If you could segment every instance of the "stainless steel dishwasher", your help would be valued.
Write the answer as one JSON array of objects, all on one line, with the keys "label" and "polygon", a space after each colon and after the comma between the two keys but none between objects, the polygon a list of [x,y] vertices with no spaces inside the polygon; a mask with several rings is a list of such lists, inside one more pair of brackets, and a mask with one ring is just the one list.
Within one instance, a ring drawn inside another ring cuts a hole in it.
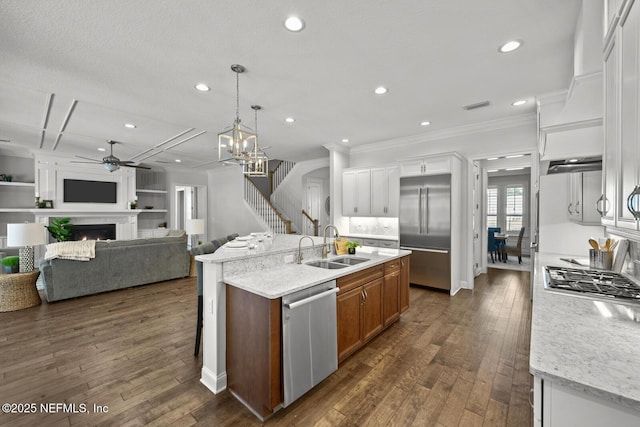
[{"label": "stainless steel dishwasher", "polygon": [[339,290],[334,280],[281,297],[282,299],[283,339],[284,397],[284,407],[289,405],[332,373],[337,370],[337,334],[336,311],[336,294]]}]

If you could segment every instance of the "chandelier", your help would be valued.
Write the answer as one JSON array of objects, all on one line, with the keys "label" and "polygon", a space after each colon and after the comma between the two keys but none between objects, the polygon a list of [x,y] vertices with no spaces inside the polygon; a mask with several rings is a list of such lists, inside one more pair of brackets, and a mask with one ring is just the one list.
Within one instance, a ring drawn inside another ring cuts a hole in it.
[{"label": "chandelier", "polygon": [[255,144],[253,150],[249,154],[249,158],[242,162],[243,172],[246,175],[256,177],[264,177],[268,176],[268,164],[269,160],[264,151],[260,150],[258,146],[258,141],[257,137],[258,133],[257,117],[257,113],[262,107],[258,105],[253,105],[250,107],[254,110],[255,118]]},{"label": "chandelier", "polygon": [[[239,116],[239,74],[245,72],[245,67],[238,64],[233,64],[230,69],[236,73],[236,116],[233,125],[229,128],[218,134],[218,160],[223,161],[234,160],[242,166],[244,174],[251,176],[268,176],[268,159],[262,150],[259,149],[258,143],[257,132],[241,124],[241,120]],[[256,105],[252,107],[255,112],[256,127],[257,125],[257,111],[262,108]]]}]

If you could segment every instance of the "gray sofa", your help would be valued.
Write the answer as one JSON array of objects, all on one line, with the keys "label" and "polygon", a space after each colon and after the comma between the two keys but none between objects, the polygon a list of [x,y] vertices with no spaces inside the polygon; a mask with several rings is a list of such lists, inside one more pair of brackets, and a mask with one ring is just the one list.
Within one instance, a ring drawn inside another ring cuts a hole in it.
[{"label": "gray sofa", "polygon": [[95,258],[89,261],[80,261],[60,259],[42,260],[39,266],[43,280],[46,298],[49,302],[168,280],[189,276],[190,255],[187,249],[187,235],[182,231],[171,231],[167,237],[128,240],[96,241]]}]

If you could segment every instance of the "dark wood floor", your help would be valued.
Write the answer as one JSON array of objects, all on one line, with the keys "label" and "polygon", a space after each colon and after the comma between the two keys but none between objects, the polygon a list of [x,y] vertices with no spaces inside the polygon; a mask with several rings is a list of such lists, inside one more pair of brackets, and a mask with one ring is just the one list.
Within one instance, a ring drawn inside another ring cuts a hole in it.
[{"label": "dark wood floor", "polygon": [[[156,284],[50,304],[10,313],[0,313],[0,403],[38,404],[37,414],[0,414],[0,425],[22,426],[65,425],[192,425],[215,426],[260,425],[257,419],[227,392],[215,396],[199,383],[201,358],[193,358],[196,312],[195,278]],[[529,273],[490,269],[488,274],[479,277],[474,292],[462,291],[454,297],[422,288],[411,288],[411,307],[397,323],[344,363],[339,370],[291,406],[275,414],[266,424],[294,426],[378,425],[419,426],[531,426],[532,418],[528,399],[532,381],[528,369],[531,305],[529,299]],[[40,403],[52,403],[85,404],[91,412],[94,404],[108,408],[108,413],[70,414],[59,408],[57,413],[40,413]]]}]

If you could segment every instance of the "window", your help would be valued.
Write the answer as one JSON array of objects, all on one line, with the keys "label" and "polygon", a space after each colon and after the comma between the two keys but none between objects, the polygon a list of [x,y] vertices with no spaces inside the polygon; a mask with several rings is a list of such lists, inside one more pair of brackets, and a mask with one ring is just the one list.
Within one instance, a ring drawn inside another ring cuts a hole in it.
[{"label": "window", "polygon": [[498,207],[498,191],[497,187],[487,187],[487,227],[497,227],[498,219],[497,221]]},{"label": "window", "polygon": [[506,207],[505,211],[506,215],[506,228],[507,232],[519,232],[522,226],[523,222],[524,198],[524,190],[523,186],[506,186]]}]

